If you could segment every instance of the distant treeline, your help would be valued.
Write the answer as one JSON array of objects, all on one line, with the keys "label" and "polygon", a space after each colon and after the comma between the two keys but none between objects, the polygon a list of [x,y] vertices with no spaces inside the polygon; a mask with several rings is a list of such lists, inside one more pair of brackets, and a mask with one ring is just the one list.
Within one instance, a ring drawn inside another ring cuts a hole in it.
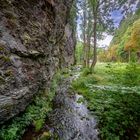
[{"label": "distant treeline", "polygon": [[116,31],[114,35],[114,37],[109,47],[110,48],[100,48],[98,51],[98,57],[99,61],[112,62],[112,61],[117,62],[115,61],[125,62],[129,62],[131,61],[136,62],[140,62],[140,9],[139,9],[134,13],[136,14],[130,14],[125,18],[122,20],[119,27]]}]

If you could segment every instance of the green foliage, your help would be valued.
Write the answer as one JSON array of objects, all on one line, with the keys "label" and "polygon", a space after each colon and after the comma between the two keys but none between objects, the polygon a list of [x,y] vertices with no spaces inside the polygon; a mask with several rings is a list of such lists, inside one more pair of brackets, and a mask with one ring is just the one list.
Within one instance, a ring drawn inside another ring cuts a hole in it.
[{"label": "green foliage", "polygon": [[36,98],[32,104],[28,107],[27,108],[24,114],[20,116],[13,119],[11,123],[7,126],[8,125],[4,125],[0,131],[0,138],[3,140],[13,140],[20,139],[21,135],[25,132],[26,126],[30,125],[33,121],[36,122],[34,125],[37,131],[38,130],[42,127],[43,122],[44,123],[47,112],[51,110],[51,108],[48,101],[48,97],[44,95],[39,95],[41,96],[37,97]]},{"label": "green foliage", "polygon": [[83,44],[81,42],[77,42],[76,47],[75,55],[76,57],[77,64],[80,64],[82,62],[83,56]]},{"label": "green foliage", "polygon": [[90,68],[85,68],[82,70],[82,74],[80,75],[85,76],[86,76],[90,74],[92,74],[92,72]]},{"label": "green foliage", "polygon": [[[116,31],[112,41],[109,48],[114,48],[112,47],[117,46],[116,53],[116,55],[117,61],[126,62],[136,60],[134,61],[138,60],[137,56],[136,54],[138,50],[139,52],[139,29],[140,25],[139,23],[140,13],[138,8],[135,14],[129,14],[126,18],[122,20],[120,25],[118,29]],[[108,54],[110,54],[110,49],[107,50]],[[130,57],[130,61],[129,59]]]},{"label": "green foliage", "polygon": [[[81,42],[77,42],[76,46],[75,57],[76,55],[76,60],[77,64],[82,64],[83,62],[82,63],[84,55],[83,50],[83,43]],[[92,59],[93,52],[93,48],[91,46],[89,54],[89,58]]]},{"label": "green foliage", "polygon": [[74,1],[72,5],[71,12],[70,10],[70,15],[69,22],[72,26],[73,31],[76,32],[77,25],[76,22],[77,14],[76,1]]},{"label": "green foliage", "polygon": [[33,123],[35,127],[35,131],[39,131],[43,126],[45,121],[45,119],[40,119],[33,122]]},{"label": "green foliage", "polygon": [[140,67],[136,66],[138,65],[134,63],[132,63],[128,65],[127,64],[125,72],[123,76],[124,80],[123,79],[123,84],[129,86],[138,86],[140,83]]},{"label": "green foliage", "polygon": [[55,90],[61,78],[61,74],[59,73],[57,73],[54,77],[53,81],[52,79],[51,88],[49,92],[47,92],[47,91],[39,93],[39,96],[35,97],[35,98],[31,105],[29,105],[23,114],[19,116],[14,118],[10,123],[6,125],[6,123],[0,130],[0,140],[17,140],[21,138],[21,137],[24,133],[28,125],[33,124],[35,128],[36,131],[40,130],[43,126],[44,122],[45,124],[45,119],[48,112],[51,111],[51,102],[55,94]]},{"label": "green foliage", "polygon": [[122,84],[123,79],[123,75],[126,65],[122,67],[123,66],[116,65],[109,63],[108,64],[106,67],[106,69],[105,69],[107,74],[111,76],[108,78],[108,81],[110,81],[115,84]]},{"label": "green foliage", "polygon": [[76,89],[80,88],[81,89],[86,89],[87,87],[88,82],[89,83],[92,84],[96,84],[97,82],[96,78],[94,76],[88,75],[90,76],[82,77],[78,78],[78,80],[75,80],[72,84],[72,86]]},{"label": "green foliage", "polygon": [[[133,86],[138,84],[137,81],[137,77],[140,70],[138,66],[135,65],[137,64],[113,64],[109,63],[105,65],[103,64],[102,63],[102,67],[98,67],[98,64],[96,70],[95,68],[95,73],[89,74],[84,74],[86,75],[81,74],[80,78],[73,82],[72,86],[78,93],[83,95],[87,101],[88,107],[92,114],[96,116],[97,116],[98,122],[98,126],[100,130],[100,135],[102,140],[121,140],[138,139],[139,131],[140,119],[139,121],[140,113],[140,91],[139,87],[123,87],[122,83],[125,85],[129,86]],[[98,73],[101,77],[104,77],[108,81],[105,83],[110,85],[99,85],[100,81],[97,77]],[[111,80],[114,83],[110,83]],[[140,78],[138,78],[138,82],[139,80]]]},{"label": "green foliage", "polygon": [[100,90],[98,90],[92,93],[88,92],[85,94],[84,94],[86,98],[87,98],[89,102],[88,106],[91,111],[99,118],[99,126],[101,134],[102,139],[104,139],[111,140],[116,138],[121,139],[128,139],[128,136],[130,139],[131,135],[129,133],[130,131],[133,136],[134,134],[132,133],[139,133],[137,132],[139,125],[140,109],[139,111],[140,105],[139,101],[140,99],[140,95],[136,93],[131,93],[127,94],[122,92],[118,90],[117,92],[109,91],[103,92]]},{"label": "green foliage", "polygon": [[131,63],[124,66],[124,67],[112,65],[110,64],[107,66],[105,67],[107,68],[106,71],[110,76],[111,74],[111,76],[109,80],[116,84],[127,86],[139,86],[140,80],[140,66],[138,64],[134,63]]}]

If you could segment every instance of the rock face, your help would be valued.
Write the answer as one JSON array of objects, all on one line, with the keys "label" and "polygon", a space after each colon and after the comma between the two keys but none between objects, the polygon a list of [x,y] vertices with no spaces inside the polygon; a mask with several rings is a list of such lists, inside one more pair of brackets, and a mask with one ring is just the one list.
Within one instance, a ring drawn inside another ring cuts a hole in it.
[{"label": "rock face", "polygon": [[7,120],[16,115],[20,112],[24,110],[27,105],[32,101],[32,97],[37,94],[39,89],[45,86],[49,86],[49,82],[57,69],[65,67],[74,63],[74,45],[75,47],[74,34],[72,28],[69,22],[70,8],[71,10],[73,0],[10,0],[0,0],[0,124]]}]

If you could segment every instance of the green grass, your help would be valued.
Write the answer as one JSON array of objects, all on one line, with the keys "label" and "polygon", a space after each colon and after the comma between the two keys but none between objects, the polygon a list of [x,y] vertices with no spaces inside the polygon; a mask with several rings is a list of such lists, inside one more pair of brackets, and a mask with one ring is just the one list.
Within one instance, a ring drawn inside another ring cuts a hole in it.
[{"label": "green grass", "polygon": [[138,139],[139,135],[140,115],[140,87],[138,87],[139,83],[140,77],[139,65],[133,64],[109,64],[103,63],[101,64],[97,64],[97,65],[93,73],[88,73],[88,70],[84,70],[81,72],[81,76],[75,81],[72,84],[73,87],[78,93],[83,95],[87,101],[89,110],[90,110],[92,114],[97,116],[98,120],[98,126],[100,130],[100,135],[102,140],[134,140]]}]

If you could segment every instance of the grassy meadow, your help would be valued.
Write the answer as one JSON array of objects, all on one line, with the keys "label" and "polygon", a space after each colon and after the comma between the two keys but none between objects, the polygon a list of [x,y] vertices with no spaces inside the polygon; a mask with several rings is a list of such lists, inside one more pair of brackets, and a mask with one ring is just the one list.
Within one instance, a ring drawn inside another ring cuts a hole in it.
[{"label": "grassy meadow", "polygon": [[140,66],[139,64],[131,63],[130,64],[126,63],[97,63],[97,64],[93,72],[86,68],[87,69],[82,69],[81,72],[80,76],[77,80],[72,83],[73,88],[80,94],[82,94],[85,98],[87,102],[89,110],[90,110],[93,115],[97,116],[98,124],[98,126],[100,130],[100,136],[102,140],[135,140],[139,138],[140,127],[140,70]]}]

